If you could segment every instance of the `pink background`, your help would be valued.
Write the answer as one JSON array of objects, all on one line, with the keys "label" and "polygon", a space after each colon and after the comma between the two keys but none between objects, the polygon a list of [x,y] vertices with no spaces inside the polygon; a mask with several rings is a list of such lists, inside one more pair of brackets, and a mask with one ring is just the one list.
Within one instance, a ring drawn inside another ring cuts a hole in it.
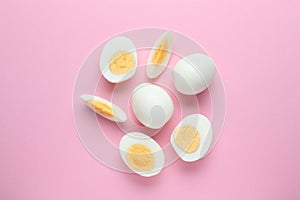
[{"label": "pink background", "polygon": [[[300,155],[299,146],[300,134],[299,111],[300,94],[299,89],[300,28],[299,23],[300,4],[298,0],[286,0],[242,1],[238,0],[218,1],[196,1],[186,0],[179,3],[155,0],[146,2],[141,2],[137,0],[124,2],[91,0],[83,1],[58,0],[39,1],[35,0],[20,1],[0,1],[0,89],[1,93],[0,132],[0,200],[65,199],[79,200],[84,199],[172,199],[199,198],[212,200],[223,199],[279,199],[300,199]],[[188,165],[179,160],[173,165],[167,168],[158,176],[148,179],[114,171],[102,165],[90,156],[81,144],[74,127],[72,111],[72,90],[76,75],[84,59],[94,47],[112,35],[131,29],[145,26],[152,26],[173,29],[188,35],[203,45],[216,62],[223,77],[227,96],[227,115],[222,137],[213,152],[205,160]]]}]

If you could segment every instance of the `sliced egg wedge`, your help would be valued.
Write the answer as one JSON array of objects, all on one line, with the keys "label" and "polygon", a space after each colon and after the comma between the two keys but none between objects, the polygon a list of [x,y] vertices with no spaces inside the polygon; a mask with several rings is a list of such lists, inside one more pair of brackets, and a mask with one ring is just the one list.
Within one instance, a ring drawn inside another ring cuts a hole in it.
[{"label": "sliced egg wedge", "polygon": [[208,151],[210,146],[212,142],[212,129],[210,121],[203,115],[199,114],[193,114],[186,117],[177,125],[172,133],[170,140],[173,148],[178,155],[181,159],[187,162],[192,162],[204,157]]},{"label": "sliced egg wedge", "polygon": [[172,53],[173,47],[173,43],[172,36],[170,32],[165,32],[160,36],[154,44],[152,49],[149,55],[148,60],[146,72],[148,77],[152,79],[158,77],[165,69],[166,68]]},{"label": "sliced egg wedge", "polygon": [[124,122],[127,120],[127,116],[125,112],[120,108],[109,101],[100,97],[92,95],[86,94],[84,94],[80,96],[82,100],[86,102],[86,103],[89,107],[91,109],[98,114],[107,119],[112,121],[119,122]]},{"label": "sliced egg wedge", "polygon": [[105,79],[112,83],[117,83],[125,81],[132,77],[135,74],[137,66],[137,57],[136,48],[133,42],[129,38],[122,36],[118,36],[108,41],[103,48],[100,58],[100,69]]},{"label": "sliced egg wedge", "polygon": [[142,133],[138,132],[132,132],[127,134],[122,137],[119,146],[120,154],[122,159],[125,163],[132,171],[141,176],[148,177],[156,175],[160,173],[164,166],[165,160],[164,154],[162,149],[157,142],[148,136]]}]

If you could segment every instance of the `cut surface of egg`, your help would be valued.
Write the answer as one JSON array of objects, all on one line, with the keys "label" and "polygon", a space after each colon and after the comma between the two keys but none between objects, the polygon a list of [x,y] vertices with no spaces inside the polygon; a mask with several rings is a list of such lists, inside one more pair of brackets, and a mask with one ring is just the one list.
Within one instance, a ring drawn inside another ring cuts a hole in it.
[{"label": "cut surface of egg", "polygon": [[137,55],[134,43],[128,38],[123,36],[118,36],[108,41],[103,48],[100,58],[100,69],[105,79],[112,83],[116,83],[125,81],[132,77],[135,74],[137,65]]},{"label": "cut surface of egg", "polygon": [[186,117],[177,125],[172,133],[170,140],[173,148],[178,155],[181,159],[187,162],[192,162],[204,157],[208,151],[211,145],[212,141],[212,129],[210,121],[203,115],[199,114],[193,114]]},{"label": "cut surface of egg", "polygon": [[160,87],[156,85],[148,83],[143,83],[135,88],[132,94],[132,104],[133,112],[136,117],[141,123],[147,127],[154,129],[158,129],[164,126],[172,116],[174,111],[174,107],[172,99],[166,91]]},{"label": "cut surface of egg", "polygon": [[121,122],[123,122],[127,120],[127,116],[125,112],[120,108],[109,101],[103,98],[97,96],[86,94],[84,94],[80,96],[82,100],[86,102],[86,103],[89,107],[91,109],[95,112],[103,117],[112,121]]},{"label": "cut surface of egg", "polygon": [[163,151],[159,145],[153,139],[146,135],[142,133],[138,132],[132,132],[127,134],[122,137],[119,146],[120,154],[122,159],[129,168],[134,172],[142,176],[147,177],[153,176],[158,174],[163,169],[164,165],[165,159]]},{"label": "cut surface of egg", "polygon": [[165,32],[160,36],[154,44],[148,58],[147,69],[146,68],[147,76],[150,78],[155,78],[159,76],[165,69],[166,68],[172,54],[173,46],[172,36],[170,32]]},{"label": "cut surface of egg", "polygon": [[197,53],[198,54],[193,54],[183,58],[177,62],[174,68],[173,73],[173,79],[176,90],[183,94],[190,95],[197,94],[203,91],[212,83],[216,70],[215,64],[211,58],[205,54],[201,54]]}]

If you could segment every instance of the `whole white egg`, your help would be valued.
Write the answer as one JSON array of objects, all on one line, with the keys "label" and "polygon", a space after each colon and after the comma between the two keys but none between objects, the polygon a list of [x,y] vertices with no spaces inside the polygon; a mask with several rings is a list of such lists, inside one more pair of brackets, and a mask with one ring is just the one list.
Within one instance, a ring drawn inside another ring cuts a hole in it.
[{"label": "whole white egg", "polygon": [[172,99],[166,91],[160,87],[156,85],[148,83],[143,83],[136,87],[133,92],[132,97],[132,105],[133,111],[136,117],[141,123],[147,127],[154,129],[158,129],[162,127],[166,124],[173,114],[174,110],[174,105]]},{"label": "whole white egg", "polygon": [[197,53],[198,54],[193,54],[183,58],[177,62],[174,68],[173,73],[173,79],[176,90],[183,94],[190,95],[197,94],[205,90],[212,83],[216,70],[215,64],[211,58],[205,54],[201,54]]},{"label": "whole white egg", "polygon": [[132,77],[135,74],[137,66],[137,55],[136,48],[133,42],[129,38],[122,36],[118,36],[108,41],[103,48],[100,58],[100,69],[105,79],[112,83],[117,83],[125,81]]}]

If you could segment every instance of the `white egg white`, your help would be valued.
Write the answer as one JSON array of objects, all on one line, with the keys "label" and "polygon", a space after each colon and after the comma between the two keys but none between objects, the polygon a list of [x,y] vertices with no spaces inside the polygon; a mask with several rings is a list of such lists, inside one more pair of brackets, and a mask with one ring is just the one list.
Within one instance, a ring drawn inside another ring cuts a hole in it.
[{"label": "white egg white", "polygon": [[[142,176],[147,177],[153,176],[159,174],[162,169],[163,169],[165,161],[165,159],[163,151],[159,144],[156,142],[150,137],[142,133],[138,132],[132,132],[125,135],[121,138],[119,146],[120,154],[122,159],[129,168],[134,172]],[[154,156],[154,168],[152,171],[148,172],[143,172],[137,171],[131,168],[127,162],[126,157],[126,155],[128,148],[135,144],[139,144],[147,146],[152,152]]]},{"label": "white egg white", "polygon": [[[109,120],[117,122],[124,122],[127,120],[127,116],[125,112],[120,108],[117,106],[113,104],[109,101],[103,98],[97,96],[86,94],[84,94],[80,96],[83,101],[85,101],[86,103],[89,107],[91,109],[98,114],[103,117]],[[86,101],[93,100],[105,103],[106,104],[111,107],[112,107],[114,114],[114,116],[112,117],[106,116],[101,113],[100,113],[93,108],[94,107],[90,105]]]},{"label": "white egg white", "polygon": [[[158,38],[154,44],[152,49],[149,55],[147,65],[146,72],[148,77],[152,79],[158,77],[166,68],[172,54],[173,46],[173,41],[172,36],[170,32],[165,32]],[[152,58],[154,54],[154,53],[158,47],[164,39],[167,39],[168,46],[166,55],[165,54],[164,60],[160,64],[156,66],[152,64]]]},{"label": "white egg white", "polygon": [[183,94],[190,95],[197,94],[203,91],[212,83],[216,70],[215,65],[213,61],[208,55],[202,54],[196,53],[198,54],[193,54],[183,58],[177,62],[174,68],[173,73],[173,79],[175,87],[177,91]]},{"label": "white egg white", "polygon": [[154,129],[158,129],[162,127],[166,124],[173,114],[174,110],[174,105],[172,99],[166,91],[160,87],[156,85],[148,83],[144,83],[137,86],[134,90],[132,96],[132,105],[133,111],[137,119],[144,125],[149,128]]},{"label": "white egg white", "polygon": [[[193,114],[186,117],[177,125],[173,131],[170,139],[172,146],[173,147],[175,151],[181,159],[187,162],[192,162],[198,160],[206,155],[211,145],[212,141],[212,129],[210,121],[203,115],[199,114]],[[188,125],[193,127],[197,129],[200,135],[200,143],[199,147],[195,152],[191,153],[187,153],[180,148],[179,148],[174,139],[174,133],[177,128],[184,125]]]},{"label": "white egg white", "polygon": [[[117,83],[125,81],[132,77],[136,72],[137,64],[137,55],[136,48],[134,44],[129,38],[122,36],[117,36],[107,42],[103,48],[102,51],[100,58],[100,69],[105,79],[112,83]],[[110,71],[109,66],[113,57],[116,53],[122,51],[126,51],[132,54],[135,60],[135,65],[133,69],[127,73],[123,74],[114,74]]]}]

